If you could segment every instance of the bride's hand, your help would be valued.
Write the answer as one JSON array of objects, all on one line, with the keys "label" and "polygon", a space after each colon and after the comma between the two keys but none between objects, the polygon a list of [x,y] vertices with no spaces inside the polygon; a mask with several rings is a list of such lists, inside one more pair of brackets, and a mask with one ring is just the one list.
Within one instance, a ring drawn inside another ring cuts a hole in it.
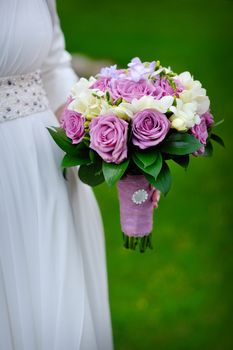
[{"label": "bride's hand", "polygon": [[55,113],[56,116],[59,122],[60,122],[62,114],[66,105],[67,104],[64,104],[58,108]]},{"label": "bride's hand", "polygon": [[154,190],[151,198],[153,205],[154,208],[158,208],[158,203],[160,199],[160,196],[161,192],[157,189],[156,189],[152,186],[151,186]]}]

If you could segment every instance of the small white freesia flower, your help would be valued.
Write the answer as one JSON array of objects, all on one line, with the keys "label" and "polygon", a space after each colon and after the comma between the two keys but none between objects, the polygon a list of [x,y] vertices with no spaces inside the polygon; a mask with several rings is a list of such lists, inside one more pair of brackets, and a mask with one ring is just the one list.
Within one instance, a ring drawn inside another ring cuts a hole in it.
[{"label": "small white freesia flower", "polygon": [[122,119],[128,120],[132,118],[133,114],[133,113],[128,107],[129,104],[127,103],[122,103],[117,106],[108,104],[106,101],[102,101],[102,106],[100,114],[102,115],[113,114]]},{"label": "small white freesia flower", "polygon": [[176,106],[172,106],[170,107],[170,111],[174,113],[169,119],[170,119],[171,123],[171,127],[174,128],[179,131],[187,131],[187,130],[195,125],[200,123],[200,118],[198,114],[196,113],[197,109],[197,101],[185,103],[180,99],[176,99]]},{"label": "small white freesia flower", "polygon": [[121,105],[132,112],[131,117],[136,113],[145,109],[146,109],[150,108],[162,113],[166,113],[172,105],[174,100],[175,99],[171,96],[165,96],[159,100],[157,100],[152,96],[148,96],[146,95],[139,99],[133,99],[131,103],[124,103],[124,101]]},{"label": "small white freesia flower", "polygon": [[193,102],[195,101],[197,104],[197,112],[200,116],[209,110],[210,103],[209,98],[206,94],[206,89],[202,88],[202,84],[198,80],[194,80],[190,73],[188,72],[184,72],[182,73],[176,77],[181,83],[184,87],[185,88],[179,95],[179,97],[184,103]]}]

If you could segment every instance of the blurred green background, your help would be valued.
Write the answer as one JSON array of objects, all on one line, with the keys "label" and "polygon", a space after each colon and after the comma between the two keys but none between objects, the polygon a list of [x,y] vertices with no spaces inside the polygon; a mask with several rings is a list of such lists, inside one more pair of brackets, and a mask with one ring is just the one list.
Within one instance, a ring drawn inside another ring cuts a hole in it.
[{"label": "blurred green background", "polygon": [[226,122],[219,127],[218,132],[225,140],[226,150],[215,144],[214,158],[193,158],[187,173],[172,163],[173,183],[172,189],[167,197],[161,199],[159,207],[154,216],[153,250],[143,254],[122,249],[122,237],[120,231],[118,202],[116,190],[102,185],[95,190],[101,209],[105,226],[111,310],[115,345],[115,350],[145,350],[149,349],[168,350],[192,350],[196,349],[227,350],[233,349],[233,297],[232,269],[233,265],[232,174],[232,152],[233,124],[232,120],[233,80],[232,70],[233,56],[233,1],[155,1],[149,0],[140,2],[123,0],[113,1],[94,1],[59,0],[57,4],[63,30],[66,38],[67,48],[70,52],[83,53],[95,58],[107,58],[123,66],[134,56],[138,56],[143,60],[159,59],[164,66],[170,65],[175,72],[190,70],[195,78],[202,82],[210,97],[212,110],[216,121],[224,118]]}]

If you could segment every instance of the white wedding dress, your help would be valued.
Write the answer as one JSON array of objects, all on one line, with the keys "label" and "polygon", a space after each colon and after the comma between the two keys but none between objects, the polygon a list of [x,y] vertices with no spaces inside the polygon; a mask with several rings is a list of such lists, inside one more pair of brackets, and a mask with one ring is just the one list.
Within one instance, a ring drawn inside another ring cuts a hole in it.
[{"label": "white wedding dress", "polygon": [[[64,50],[64,43],[55,11],[55,5],[52,0],[0,0],[0,350],[109,350],[113,348],[107,286],[104,238],[98,207],[91,189],[78,180],[74,170],[70,170],[67,182],[63,177],[60,165],[63,154],[51,138],[46,127],[58,124],[53,112],[63,103],[76,77],[70,66],[70,56]],[[40,70],[46,96],[40,81]],[[46,95],[50,104],[48,108]]]}]

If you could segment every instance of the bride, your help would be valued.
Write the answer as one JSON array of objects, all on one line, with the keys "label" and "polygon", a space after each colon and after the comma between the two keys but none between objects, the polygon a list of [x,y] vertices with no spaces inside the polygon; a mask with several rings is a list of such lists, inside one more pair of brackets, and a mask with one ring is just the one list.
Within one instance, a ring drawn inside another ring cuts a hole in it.
[{"label": "bride", "polygon": [[63,177],[60,164],[63,154],[50,137],[46,127],[58,124],[54,113],[64,102],[71,86],[77,79],[70,66],[70,56],[64,49],[64,42],[57,17],[53,0],[1,0],[0,5],[0,143],[0,350],[111,350],[113,346],[109,308],[103,231],[98,208],[91,189],[78,180],[73,169],[69,173],[67,182]]}]

